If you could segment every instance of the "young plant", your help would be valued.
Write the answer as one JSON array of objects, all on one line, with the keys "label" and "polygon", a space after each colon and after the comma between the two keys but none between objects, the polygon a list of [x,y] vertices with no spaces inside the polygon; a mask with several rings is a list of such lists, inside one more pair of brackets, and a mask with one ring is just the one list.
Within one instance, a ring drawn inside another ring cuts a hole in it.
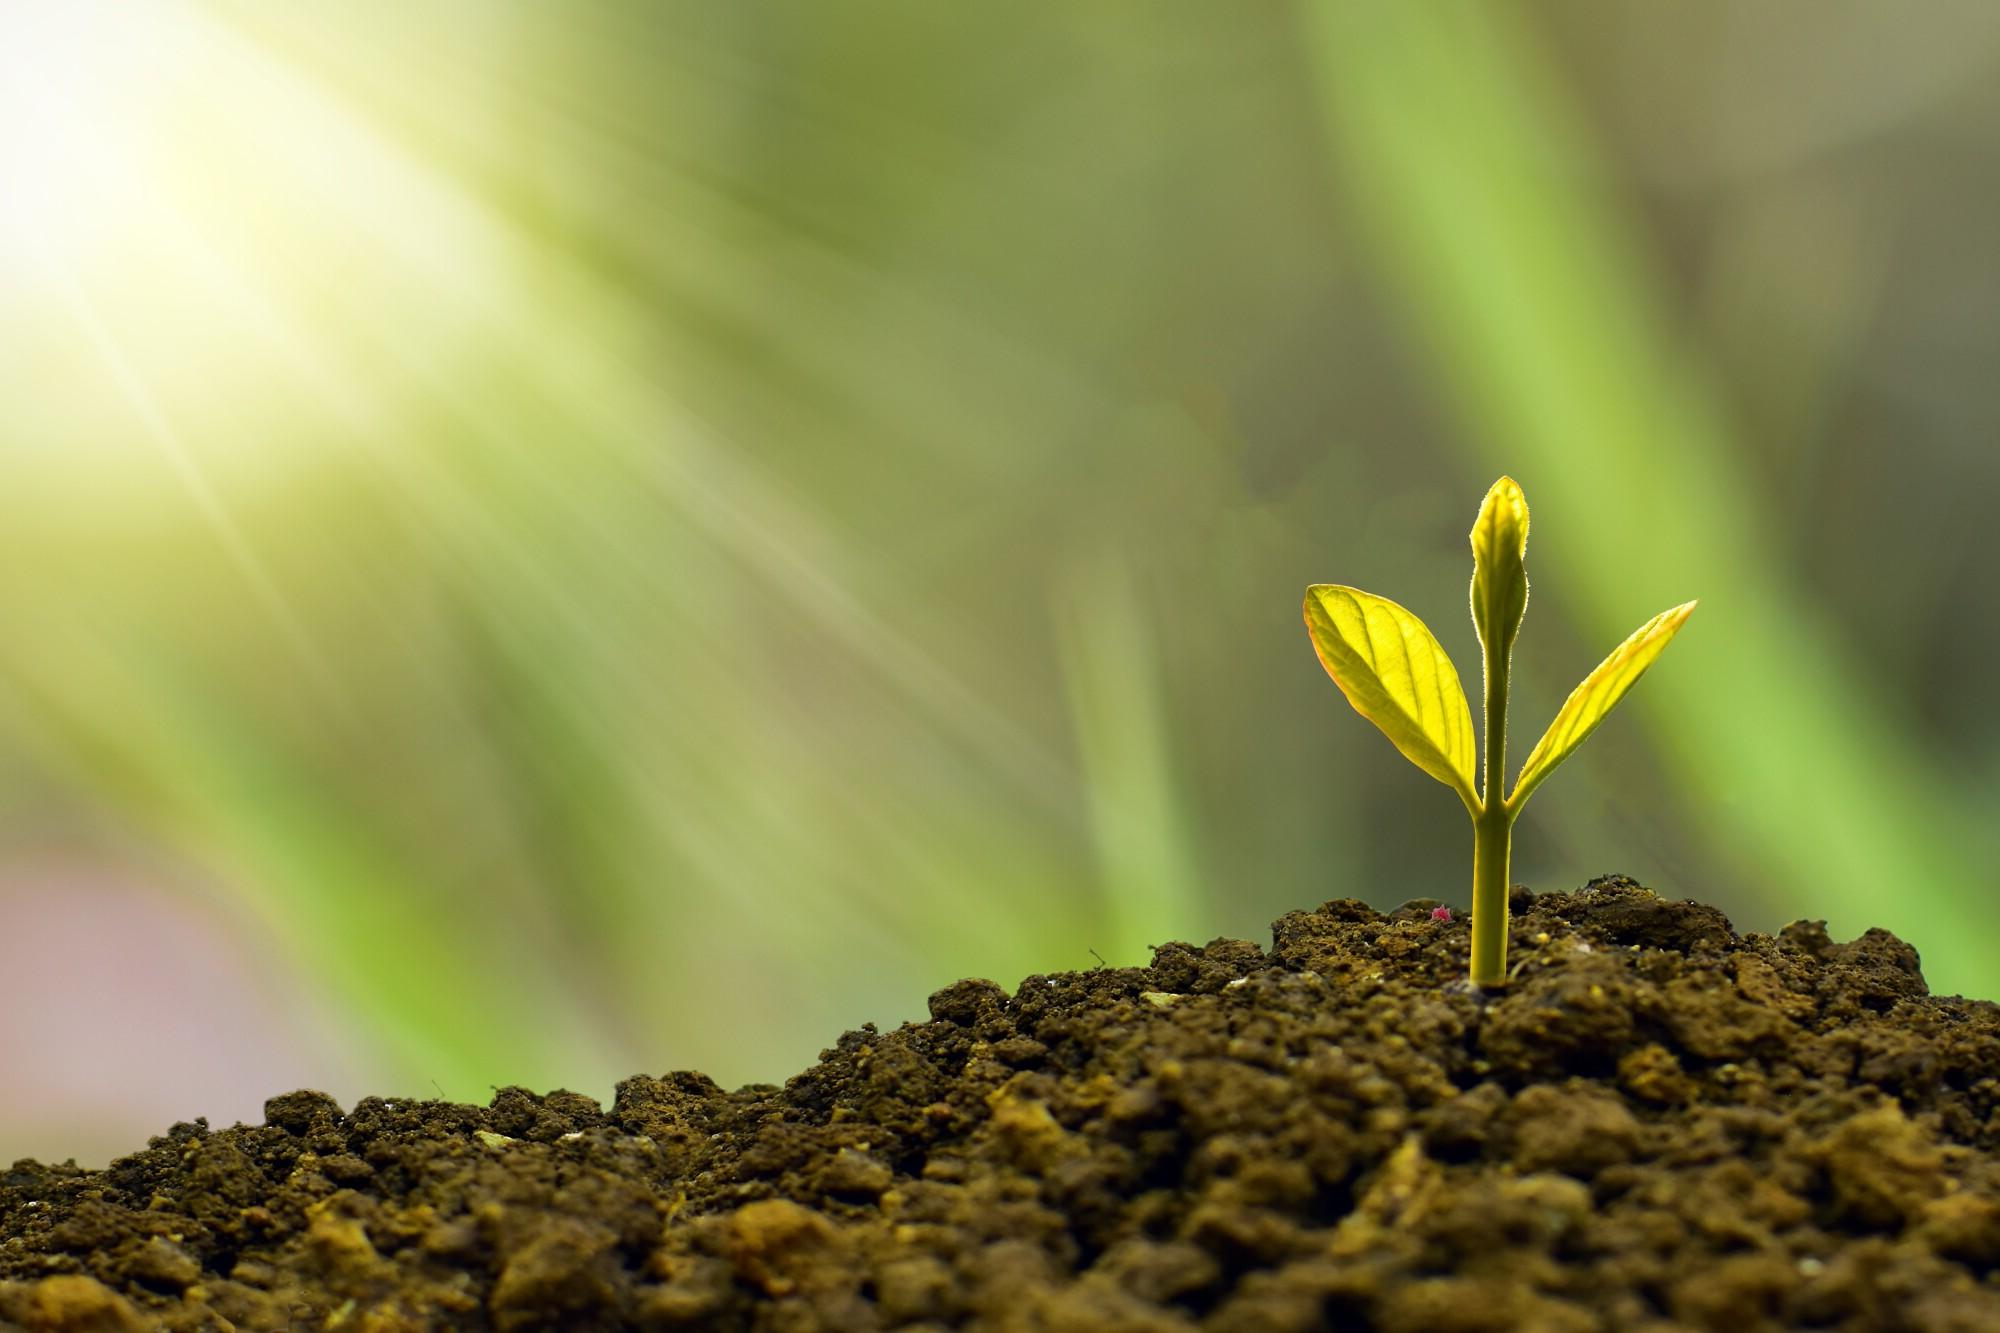
[{"label": "young plant", "polygon": [[1527,758],[1511,793],[1502,798],[1507,746],[1507,708],[1511,651],[1525,613],[1529,587],[1524,565],[1530,517],[1521,487],[1504,475],[1488,491],[1470,535],[1475,564],[1470,592],[1472,618],[1484,655],[1483,791],[1473,787],[1474,750],[1469,704],[1449,656],[1419,618],[1393,601],[1349,587],[1325,583],[1308,587],[1305,620],[1318,658],[1352,706],[1385,734],[1406,758],[1457,792],[1474,822],[1471,982],[1481,986],[1505,984],[1507,937],[1511,827],[1530,794],[1585,740],[1658,656],[1693,611],[1693,601],[1661,613],[1642,625],[1573,691]]}]

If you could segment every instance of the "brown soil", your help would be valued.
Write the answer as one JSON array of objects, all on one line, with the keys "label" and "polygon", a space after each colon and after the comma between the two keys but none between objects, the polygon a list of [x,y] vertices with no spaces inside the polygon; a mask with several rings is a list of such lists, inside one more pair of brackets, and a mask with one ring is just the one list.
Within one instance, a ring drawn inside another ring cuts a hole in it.
[{"label": "brown soil", "polygon": [[1283,917],[1270,953],[1238,940],[1161,947],[1152,966],[1028,978],[1012,996],[988,981],[961,981],[931,997],[931,1022],[851,1033],[788,1085],[726,1092],[698,1073],[627,1079],[608,1112],[584,1095],[503,1090],[488,1108],[369,1097],[347,1112],[312,1091],[272,1099],[263,1126],[181,1125],[101,1172],[21,1161],[0,1177],[0,1329],[590,1329],[1255,1331],[1310,1330],[2000,1329],[2000,1008],[1928,995],[1913,949],[1880,930],[1837,945],[1813,922],[1740,938],[1720,913],[1611,877],[1573,894],[1515,895],[1513,985],[1484,996],[1458,985],[1468,946],[1465,922],[1435,922],[1425,901],[1384,916],[1353,900]]}]

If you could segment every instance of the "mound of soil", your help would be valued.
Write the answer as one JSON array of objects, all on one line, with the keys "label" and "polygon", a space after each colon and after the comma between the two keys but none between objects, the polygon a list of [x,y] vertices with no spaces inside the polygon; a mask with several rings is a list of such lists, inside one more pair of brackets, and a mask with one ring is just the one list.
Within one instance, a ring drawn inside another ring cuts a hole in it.
[{"label": "mound of soil", "polygon": [[1463,987],[1468,931],[1416,902],[1385,916],[1353,900],[1283,917],[1269,953],[1240,940],[1160,947],[1151,967],[1029,977],[1016,991],[965,980],[931,997],[931,1022],[850,1033],[789,1084],[726,1091],[693,1072],[627,1079],[608,1112],[578,1093],[503,1090],[488,1108],[369,1097],[347,1112],[313,1091],[273,1098],[262,1126],[181,1125],[101,1172],[20,1161],[0,1178],[0,1327],[36,1330],[421,1329],[1087,1330],[1093,1333],[1544,1330],[2000,1330],[2000,1008],[1928,995],[1914,950],[1881,930],[1839,945],[1815,922],[1740,937],[1718,911],[1608,877],[1574,894],[1514,895],[1512,985],[1483,995]]}]

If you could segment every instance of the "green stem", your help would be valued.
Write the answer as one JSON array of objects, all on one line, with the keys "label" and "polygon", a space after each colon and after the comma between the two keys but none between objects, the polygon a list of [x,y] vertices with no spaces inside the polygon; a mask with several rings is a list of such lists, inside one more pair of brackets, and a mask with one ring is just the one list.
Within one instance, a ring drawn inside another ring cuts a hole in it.
[{"label": "green stem", "polygon": [[1505,787],[1510,656],[1506,633],[1499,627],[1497,614],[1481,629],[1484,654],[1484,765],[1481,809],[1476,818],[1471,922],[1472,934],[1471,982],[1483,986],[1502,985],[1506,979],[1510,845],[1513,813],[1505,801]]},{"label": "green stem", "polygon": [[1475,985],[1490,986],[1505,984],[1508,935],[1509,868],[1512,819],[1503,803],[1489,800],[1485,811],[1476,819],[1471,919],[1472,943],[1470,979]]}]

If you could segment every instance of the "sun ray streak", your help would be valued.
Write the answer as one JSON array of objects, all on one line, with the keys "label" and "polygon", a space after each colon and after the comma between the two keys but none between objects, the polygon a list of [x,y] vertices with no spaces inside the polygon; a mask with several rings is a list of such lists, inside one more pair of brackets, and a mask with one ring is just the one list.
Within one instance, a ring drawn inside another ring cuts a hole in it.
[{"label": "sun ray streak", "polygon": [[260,605],[291,649],[322,700],[345,713],[345,698],[337,678],[298,615],[186,445],[166,411],[130,361],[87,292],[74,276],[43,256],[39,265],[59,289],[69,310],[147,437],[164,459]]}]

